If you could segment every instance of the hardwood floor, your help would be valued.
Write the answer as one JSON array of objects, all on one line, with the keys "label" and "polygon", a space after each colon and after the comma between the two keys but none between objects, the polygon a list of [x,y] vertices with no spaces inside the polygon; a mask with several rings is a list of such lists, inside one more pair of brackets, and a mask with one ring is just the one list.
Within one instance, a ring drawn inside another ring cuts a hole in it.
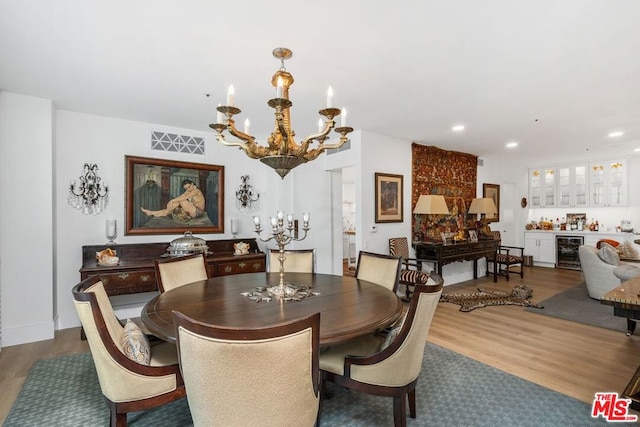
[{"label": "hardwood floor", "polygon": [[[640,336],[627,337],[622,333],[562,320],[527,312],[521,306],[502,306],[481,308],[467,313],[460,312],[457,304],[439,303],[428,337],[429,341],[484,363],[590,404],[595,392],[622,391],[640,363]],[[32,365],[36,360],[87,351],[89,345],[79,339],[79,328],[56,331],[54,340],[3,348],[0,353],[0,423],[3,423]],[[581,273],[576,271],[535,267],[526,267],[524,280],[514,275],[508,283],[501,277],[496,284],[486,277],[445,287],[445,292],[466,290],[473,291],[478,287],[494,290],[506,291],[523,282],[534,289],[533,301],[538,302],[575,285],[581,280]]]}]

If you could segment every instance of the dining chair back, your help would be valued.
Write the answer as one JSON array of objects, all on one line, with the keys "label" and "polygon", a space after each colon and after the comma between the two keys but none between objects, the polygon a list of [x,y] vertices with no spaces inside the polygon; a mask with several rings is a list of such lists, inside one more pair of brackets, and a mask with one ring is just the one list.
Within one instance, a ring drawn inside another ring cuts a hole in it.
[{"label": "dining chair back", "polygon": [[408,239],[405,237],[389,238],[389,254],[402,259],[401,272],[400,270],[399,284],[405,286],[405,301],[409,300],[416,284],[422,284],[426,283],[429,277],[428,273],[422,272],[423,264],[422,260],[410,257],[409,250]]},{"label": "dining chair back", "polygon": [[158,259],[154,260],[155,275],[158,288],[161,293],[192,282],[208,279],[208,271],[206,261],[203,254],[196,254],[177,257]]},{"label": "dining chair back", "polygon": [[179,367],[176,346],[169,343],[160,343],[150,348],[139,329],[124,327],[116,316],[99,275],[84,280],[73,288],[74,304],[86,336],[97,373],[100,386],[110,412],[110,426],[127,426],[127,413],[145,410],[183,398],[186,394]]},{"label": "dining chair back", "polygon": [[[301,250],[285,250],[284,253],[285,258],[284,267],[285,272],[310,273],[315,273],[315,263],[316,265],[315,249],[303,249]],[[279,250],[271,249],[269,252],[269,272],[276,273],[280,271]]]},{"label": "dining chair back", "polygon": [[195,426],[263,426],[267,425],[280,426],[288,425],[313,426],[318,420],[320,400],[319,343],[320,313],[272,326],[255,329],[244,329],[220,327],[200,322],[174,311],[174,320],[180,364],[184,378],[188,402]]},{"label": "dining chair back", "polygon": [[497,276],[501,275],[506,277],[506,280],[509,281],[511,272],[514,267],[516,268],[515,272],[519,274],[521,279],[523,278],[524,272],[524,247],[509,246],[501,245],[501,236],[500,231],[491,231],[492,236],[498,243],[495,253],[486,257],[486,275],[493,274],[493,281],[497,283]]},{"label": "dining chair back", "polygon": [[416,285],[408,310],[404,319],[384,337],[377,335],[370,335],[331,347],[322,353],[320,359],[320,366],[324,381],[330,381],[342,386],[358,391],[379,396],[392,396],[395,426],[406,426],[406,405],[408,399],[411,418],[416,418],[415,389],[420,374],[425,348],[425,342],[443,287],[443,279],[436,273],[431,271],[429,282]]},{"label": "dining chair back", "polygon": [[394,256],[374,253],[370,252],[360,251],[356,269],[356,278],[372,282],[385,287],[395,293],[398,289],[400,272],[402,259]]}]

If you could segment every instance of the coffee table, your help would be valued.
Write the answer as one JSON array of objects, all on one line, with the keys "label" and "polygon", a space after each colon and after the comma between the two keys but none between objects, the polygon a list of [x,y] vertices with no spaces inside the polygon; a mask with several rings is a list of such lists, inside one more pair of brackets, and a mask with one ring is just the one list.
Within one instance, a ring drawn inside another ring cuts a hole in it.
[{"label": "coffee table", "polygon": [[[627,336],[632,335],[635,330],[636,325],[636,321],[640,321],[640,276],[638,276],[626,281],[619,286],[606,293],[601,300],[602,304],[612,305],[614,309],[614,316],[627,317]],[[624,398],[631,399],[631,407],[636,410],[640,410],[640,366],[627,385],[622,394]]]}]

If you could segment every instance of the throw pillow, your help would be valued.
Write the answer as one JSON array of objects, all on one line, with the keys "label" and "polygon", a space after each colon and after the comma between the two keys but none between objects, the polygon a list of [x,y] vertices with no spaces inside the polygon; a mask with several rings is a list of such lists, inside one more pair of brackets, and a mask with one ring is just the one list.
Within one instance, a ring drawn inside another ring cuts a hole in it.
[{"label": "throw pillow", "polygon": [[403,325],[406,318],[406,312],[399,322],[398,322],[392,327],[388,329],[385,337],[384,341],[380,344],[379,351],[381,351],[388,347],[398,335]]},{"label": "throw pillow", "polygon": [[611,245],[607,243],[602,243],[600,250],[600,256],[602,260],[608,264],[613,265],[620,265],[620,259],[617,250]]},{"label": "throw pillow", "polygon": [[124,334],[121,342],[124,354],[130,359],[140,364],[148,366],[150,365],[150,347],[148,338],[146,336],[141,330],[138,325],[134,323],[131,319],[128,319],[124,327]]},{"label": "throw pillow", "polygon": [[640,254],[637,249],[634,243],[628,240],[626,240],[623,245],[621,245],[624,249],[624,257],[630,259],[640,259]]}]

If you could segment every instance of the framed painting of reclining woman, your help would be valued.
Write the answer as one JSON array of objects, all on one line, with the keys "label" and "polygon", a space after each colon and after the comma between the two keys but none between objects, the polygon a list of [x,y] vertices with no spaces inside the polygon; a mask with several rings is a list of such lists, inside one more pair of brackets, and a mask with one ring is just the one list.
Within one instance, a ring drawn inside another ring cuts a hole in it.
[{"label": "framed painting of reclining woman", "polygon": [[190,231],[194,233],[224,233],[224,166],[204,164],[129,156],[125,156],[126,184],[125,210],[126,208],[125,235],[166,234],[175,234]]}]

